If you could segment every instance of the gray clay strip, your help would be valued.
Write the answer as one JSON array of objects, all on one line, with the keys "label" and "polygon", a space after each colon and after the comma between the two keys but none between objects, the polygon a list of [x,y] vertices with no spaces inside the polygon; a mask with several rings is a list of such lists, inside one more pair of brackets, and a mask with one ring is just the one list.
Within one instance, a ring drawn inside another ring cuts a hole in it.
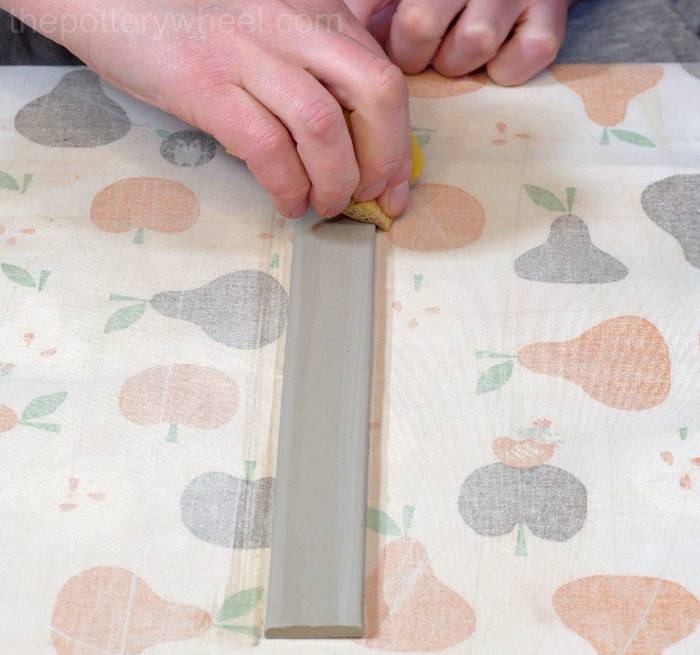
[{"label": "gray clay strip", "polygon": [[371,384],[375,226],[346,220],[329,223],[308,216],[295,227],[288,325],[286,341],[269,585],[265,637],[295,638],[361,637],[362,633],[368,433]]}]

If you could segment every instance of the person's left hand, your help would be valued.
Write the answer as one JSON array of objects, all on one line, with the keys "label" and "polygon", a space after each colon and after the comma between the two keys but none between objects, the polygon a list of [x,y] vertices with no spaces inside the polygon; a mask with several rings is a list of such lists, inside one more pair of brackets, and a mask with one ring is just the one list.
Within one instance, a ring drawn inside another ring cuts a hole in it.
[{"label": "person's left hand", "polygon": [[568,9],[573,0],[344,0],[350,9],[384,46],[393,62],[408,74],[418,73],[430,65],[444,75],[452,77],[467,74],[485,65],[489,76],[496,82],[503,85],[521,84],[548,66],[555,59],[564,37]]}]

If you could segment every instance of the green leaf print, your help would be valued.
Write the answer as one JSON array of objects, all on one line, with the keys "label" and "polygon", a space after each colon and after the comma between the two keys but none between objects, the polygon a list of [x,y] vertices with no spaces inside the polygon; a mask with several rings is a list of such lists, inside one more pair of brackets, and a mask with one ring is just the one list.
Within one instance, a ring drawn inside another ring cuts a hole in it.
[{"label": "green leaf print", "polygon": [[36,283],[31,275],[25,270],[19,267],[12,265],[3,263],[1,267],[5,275],[13,282],[19,285],[27,287],[35,287]]},{"label": "green leaf print", "polygon": [[38,397],[31,401],[25,408],[20,419],[23,423],[38,418],[46,416],[54,412],[66,399],[67,392],[60,392]]},{"label": "green leaf print", "polygon": [[524,185],[525,190],[528,195],[538,206],[554,211],[566,212],[566,209],[562,202],[551,192],[543,188],[532,185]]},{"label": "green leaf print", "polygon": [[58,433],[61,431],[61,427],[59,424],[39,422],[40,423],[32,422],[24,422],[23,420],[22,425],[42,430],[49,432],[53,432]]},{"label": "green leaf print", "polygon": [[256,587],[243,590],[228,597],[223,604],[216,616],[216,623],[229,621],[244,616],[250,612],[258,605],[264,594],[264,587]]},{"label": "green leaf print", "polygon": [[369,507],[367,510],[367,528],[380,534],[391,536],[399,536],[403,533],[397,524],[389,515],[382,511]]},{"label": "green leaf print", "polygon": [[496,390],[502,387],[508,381],[512,374],[514,362],[510,360],[505,362],[495,365],[487,370],[480,378],[477,384],[476,393],[480,394]]},{"label": "green leaf print", "polygon": [[29,173],[23,176],[22,185],[20,193],[24,194],[33,178],[33,174]]},{"label": "green leaf print", "polygon": [[255,626],[227,625],[223,624],[217,624],[217,627],[236,633],[252,636],[258,638],[262,635],[259,627]]},{"label": "green leaf print", "polygon": [[621,141],[635,145],[654,148],[656,144],[648,138],[641,134],[631,131],[619,129],[614,129],[610,128],[609,132]]},{"label": "green leaf print", "polygon": [[489,351],[483,351],[479,350],[481,351],[476,351],[476,358],[487,358],[504,359],[513,358],[513,355],[508,354],[504,353]]},{"label": "green leaf print", "polygon": [[416,506],[408,505],[404,506],[402,514],[403,524],[403,534],[407,536],[411,528],[415,507]]},{"label": "green leaf print", "polygon": [[38,286],[38,291],[41,291],[44,287],[47,281],[50,274],[50,272],[46,270],[41,270],[40,275]]},{"label": "green leaf print", "polygon": [[16,190],[20,190],[20,187],[15,178],[8,174],[4,172],[0,172],[0,189]]},{"label": "green leaf print", "polygon": [[119,309],[111,315],[104,329],[105,333],[109,333],[127,328],[139,320],[144,313],[146,308],[146,303],[141,303]]}]

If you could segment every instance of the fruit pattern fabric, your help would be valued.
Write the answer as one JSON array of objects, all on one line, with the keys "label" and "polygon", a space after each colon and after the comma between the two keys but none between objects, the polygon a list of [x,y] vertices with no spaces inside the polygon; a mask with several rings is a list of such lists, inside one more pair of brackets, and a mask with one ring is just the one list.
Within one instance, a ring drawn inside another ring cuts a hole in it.
[{"label": "fruit pattern fabric", "polygon": [[700,278],[700,83],[693,65],[555,67],[522,88],[501,89],[480,74],[450,81],[432,72],[409,77],[413,130],[426,159],[407,214],[377,239],[375,364],[370,456],[364,639],[304,643],[261,640],[275,483],[275,460],[292,248],[292,224],[277,214],[243,167],[212,138],[111,88],[87,70],[5,68],[0,71],[0,511],[0,645],[8,655],[222,655],[245,651],[269,655],[445,652],[450,654],[695,655],[700,651],[700,580],[696,570],[700,534]]}]

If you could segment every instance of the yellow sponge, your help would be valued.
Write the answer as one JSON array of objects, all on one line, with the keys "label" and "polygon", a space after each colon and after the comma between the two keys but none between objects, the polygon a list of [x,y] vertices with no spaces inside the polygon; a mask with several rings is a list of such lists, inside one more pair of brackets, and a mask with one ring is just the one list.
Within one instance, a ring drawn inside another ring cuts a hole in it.
[{"label": "yellow sponge", "polygon": [[[352,201],[350,205],[343,213],[343,215],[355,220],[374,224],[382,230],[389,230],[394,220],[385,214],[375,200],[362,202]],[[411,139],[412,168],[411,173],[410,182],[414,183],[423,171],[424,163],[423,153],[416,137],[413,133]],[[349,128],[349,117],[347,112],[345,112],[346,122]]]}]

